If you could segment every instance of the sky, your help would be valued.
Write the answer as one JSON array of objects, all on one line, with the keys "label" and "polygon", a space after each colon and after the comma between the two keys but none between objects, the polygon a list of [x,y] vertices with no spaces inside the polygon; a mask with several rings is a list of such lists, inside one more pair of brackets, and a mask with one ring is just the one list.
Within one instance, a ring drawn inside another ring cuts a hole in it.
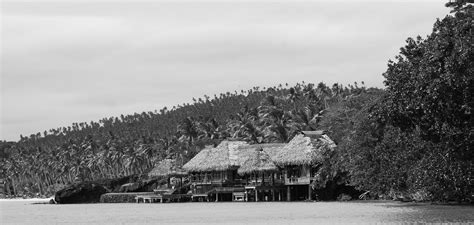
[{"label": "sky", "polygon": [[383,73],[386,69],[388,60],[396,56],[408,37],[425,36],[430,33],[436,18],[442,18],[450,12],[444,5],[445,1],[405,1],[401,0],[381,1],[269,1],[181,1],[122,1],[104,0],[88,1],[72,0],[54,1],[32,0],[1,1],[0,87],[0,140],[18,141],[21,133],[25,136],[53,128],[68,126],[74,122],[97,121],[102,118],[157,110],[191,101],[202,96],[250,89],[255,86],[268,87],[286,83],[293,84],[303,81],[310,83],[343,84],[364,81],[367,86],[383,87]]}]

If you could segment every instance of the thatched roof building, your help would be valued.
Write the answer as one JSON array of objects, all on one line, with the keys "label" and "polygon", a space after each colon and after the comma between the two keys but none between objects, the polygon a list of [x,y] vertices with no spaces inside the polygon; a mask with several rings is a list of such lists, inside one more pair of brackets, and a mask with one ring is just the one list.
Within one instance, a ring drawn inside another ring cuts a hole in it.
[{"label": "thatched roof building", "polygon": [[178,177],[187,175],[187,172],[180,168],[176,166],[176,164],[175,160],[169,159],[165,159],[158,163],[148,174],[149,177],[167,177],[174,176]]},{"label": "thatched roof building", "polygon": [[237,171],[240,175],[249,174],[256,172],[262,172],[277,171],[278,167],[274,164],[267,152],[260,146],[251,146],[241,150],[241,163],[239,168]]},{"label": "thatched roof building", "polygon": [[193,158],[187,163],[183,167],[186,171],[193,172],[216,171],[224,171],[233,167],[239,166],[238,148],[241,146],[249,145],[245,142],[241,141],[222,141],[217,147],[213,148],[206,148],[202,150]]},{"label": "thatched roof building", "polygon": [[291,165],[309,165],[321,162],[322,158],[322,151],[328,150],[332,150],[336,146],[334,142],[326,135],[320,131],[311,131],[309,132],[302,132],[302,134],[297,135],[286,145],[272,158],[275,164],[280,166]]},{"label": "thatched roof building", "polygon": [[335,143],[326,135],[321,131],[306,131],[301,134],[296,136],[288,144],[282,143],[256,144],[250,145],[242,141],[224,141],[215,148],[209,147],[205,148],[187,163],[183,167],[184,170],[191,172],[199,172],[224,171],[232,168],[237,169],[239,174],[246,174],[258,171],[270,171],[277,170],[278,166],[293,165],[310,165],[320,162],[322,159],[321,155],[323,150],[327,149],[331,149],[335,147]]}]

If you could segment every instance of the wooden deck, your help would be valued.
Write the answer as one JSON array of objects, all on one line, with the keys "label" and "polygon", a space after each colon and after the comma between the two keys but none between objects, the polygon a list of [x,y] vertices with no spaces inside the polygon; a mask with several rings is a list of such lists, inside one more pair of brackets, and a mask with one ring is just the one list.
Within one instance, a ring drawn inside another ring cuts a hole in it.
[{"label": "wooden deck", "polygon": [[154,203],[158,202],[162,203],[167,202],[178,202],[184,199],[188,199],[192,197],[190,194],[152,194],[150,195],[139,195],[135,198],[137,203],[143,202],[144,203]]}]

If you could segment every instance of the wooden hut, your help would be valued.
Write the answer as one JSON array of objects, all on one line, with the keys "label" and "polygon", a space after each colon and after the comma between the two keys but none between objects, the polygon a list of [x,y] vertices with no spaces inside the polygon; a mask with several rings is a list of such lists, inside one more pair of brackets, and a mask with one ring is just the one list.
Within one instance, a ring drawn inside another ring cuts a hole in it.
[{"label": "wooden hut", "polygon": [[179,185],[180,187],[183,183],[183,177],[189,176],[188,175],[188,173],[177,165],[176,161],[172,159],[165,159],[161,161],[148,173],[148,177],[155,178],[166,178],[167,180],[167,188],[171,188],[172,186],[171,182],[171,178],[179,178],[180,180]]},{"label": "wooden hut", "polygon": [[192,191],[193,197],[209,200],[231,199],[236,200],[249,200],[249,196],[255,200],[282,200],[311,199],[311,183],[314,178],[315,167],[322,162],[324,151],[332,151],[336,144],[321,131],[307,131],[296,136],[288,143],[258,144],[250,145],[242,141],[224,141],[216,147],[209,147],[204,149],[182,167],[190,174],[190,179],[193,185]]},{"label": "wooden hut", "polygon": [[314,178],[315,170],[316,166],[322,162],[322,154],[326,151],[332,151],[336,146],[334,142],[326,135],[321,131],[305,131],[300,134],[295,136],[290,142],[274,155],[273,159],[274,163],[282,168],[282,172],[284,176],[284,182],[287,187],[287,200],[301,199],[305,196],[309,199],[311,199],[312,191],[311,185],[310,185]]},{"label": "wooden hut", "polygon": [[224,141],[214,148],[209,147],[202,150],[193,158],[182,167],[191,174],[190,178],[193,185],[193,199],[204,199],[209,201],[211,197],[217,201],[220,199],[230,199],[233,192],[243,192],[243,187],[239,185],[240,181],[236,171],[239,165],[238,147],[248,145],[246,142],[240,141]]},{"label": "wooden hut", "polygon": [[[233,200],[238,201],[243,200],[247,200],[245,193],[246,188],[261,189],[270,188],[275,183],[278,169],[273,163],[269,154],[275,154],[277,148],[282,148],[285,144],[270,144],[250,145],[242,141],[224,141],[215,148],[205,148],[192,159],[182,167],[191,174],[191,181],[193,184],[193,198],[211,199],[217,201],[221,199]],[[254,199],[258,201],[258,196],[254,193]],[[279,178],[279,184],[284,183]]]},{"label": "wooden hut", "polygon": [[259,144],[257,145],[253,145],[241,147],[240,152],[240,166],[237,171],[240,176],[242,176],[245,181],[245,191],[244,200],[249,201],[251,197],[254,201],[265,200],[282,200],[281,192],[283,185],[283,180],[279,168],[274,163],[269,154],[274,154],[278,148],[282,148],[285,144]]},{"label": "wooden hut", "polygon": [[259,173],[268,172],[273,172],[278,171],[278,167],[274,164],[267,152],[264,151],[262,147],[257,147],[251,146],[253,147],[253,151],[249,151],[249,153],[244,156],[245,158],[241,164],[238,170],[237,169],[238,174],[242,175]]}]

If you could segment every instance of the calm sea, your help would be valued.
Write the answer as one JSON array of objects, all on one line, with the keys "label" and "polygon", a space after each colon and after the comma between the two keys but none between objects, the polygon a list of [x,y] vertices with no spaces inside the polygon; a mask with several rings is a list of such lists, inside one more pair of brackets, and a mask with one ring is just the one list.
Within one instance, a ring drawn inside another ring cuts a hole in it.
[{"label": "calm sea", "polygon": [[233,203],[229,202],[215,203],[195,203],[115,204],[84,204],[64,205],[32,204],[36,201],[15,201],[1,200],[0,205],[0,224],[7,224],[273,224],[322,224],[349,223],[356,224],[379,223],[459,223],[474,224],[474,206],[455,206],[391,202],[293,202],[289,203],[283,202]]}]

